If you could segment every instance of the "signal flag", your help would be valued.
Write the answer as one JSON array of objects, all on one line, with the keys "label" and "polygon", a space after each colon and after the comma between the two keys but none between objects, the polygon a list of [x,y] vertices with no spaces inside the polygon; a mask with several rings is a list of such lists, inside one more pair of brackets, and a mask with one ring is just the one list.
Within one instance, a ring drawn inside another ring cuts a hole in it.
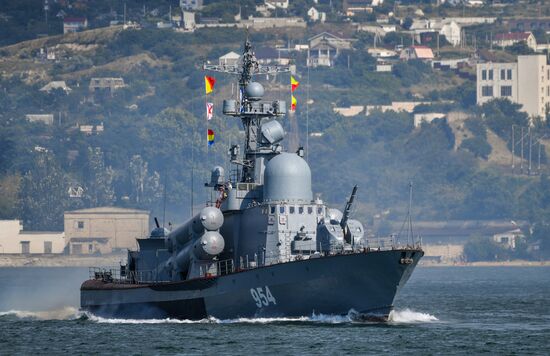
[{"label": "signal flag", "polygon": [[293,92],[298,88],[300,83],[291,75],[291,92]]},{"label": "signal flag", "polygon": [[215,140],[215,135],[213,130],[209,129],[208,128],[207,133],[208,146],[212,146],[214,144]]},{"label": "signal flag", "polygon": [[213,115],[213,103],[206,103],[206,107],[207,119],[209,121],[212,119]]},{"label": "signal flag", "polygon": [[215,82],[216,82],[215,78],[207,76],[204,77],[205,81],[205,90],[206,94],[207,94],[211,93],[214,89]]}]

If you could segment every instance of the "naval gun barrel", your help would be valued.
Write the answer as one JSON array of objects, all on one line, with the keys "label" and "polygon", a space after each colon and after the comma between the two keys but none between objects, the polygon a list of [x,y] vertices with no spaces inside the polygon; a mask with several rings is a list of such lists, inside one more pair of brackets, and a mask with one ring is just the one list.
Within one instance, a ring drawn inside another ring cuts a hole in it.
[{"label": "naval gun barrel", "polygon": [[340,222],[340,225],[342,229],[346,228],[349,217],[351,211],[352,205],[354,201],[358,187],[359,186],[355,185],[352,191],[352,193],[349,199],[346,204],[342,218]]}]

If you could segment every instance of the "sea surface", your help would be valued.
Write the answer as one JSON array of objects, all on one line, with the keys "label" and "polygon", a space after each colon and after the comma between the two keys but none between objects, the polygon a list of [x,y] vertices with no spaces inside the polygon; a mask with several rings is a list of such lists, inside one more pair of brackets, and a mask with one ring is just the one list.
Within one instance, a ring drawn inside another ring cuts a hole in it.
[{"label": "sea surface", "polygon": [[128,320],[106,319],[79,312],[79,285],[88,275],[87,269],[75,268],[0,268],[0,355],[26,354],[146,354],[232,354],[245,355],[268,354],[387,354],[428,355],[481,354],[550,354],[550,267],[419,267],[395,301],[395,310],[389,323],[357,322],[348,316],[314,315],[301,318],[216,320],[212,319],[197,322],[170,320]]}]

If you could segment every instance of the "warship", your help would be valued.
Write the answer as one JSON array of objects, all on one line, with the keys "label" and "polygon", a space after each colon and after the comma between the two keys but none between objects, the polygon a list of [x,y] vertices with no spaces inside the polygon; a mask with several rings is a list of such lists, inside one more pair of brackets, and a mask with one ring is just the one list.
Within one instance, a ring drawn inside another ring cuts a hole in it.
[{"label": "warship", "polygon": [[286,117],[286,101],[264,99],[264,87],[254,79],[264,75],[288,72],[290,68],[276,65],[264,66],[258,64],[251,44],[247,38],[241,60],[237,65],[204,65],[203,69],[238,75],[239,98],[223,100],[223,115],[241,118],[245,139],[242,155],[240,145],[231,145],[229,150],[233,171],[227,176],[221,165],[214,167],[205,189],[213,189],[212,199],[199,212],[182,225],[170,231],[156,224],[149,237],[137,239],[138,250],[129,250],[126,264],[112,268],[90,268],[90,278],[81,285],[81,309],[97,316],[134,319],[153,318],[197,319],[212,318],[222,319],[309,316],[313,314],[345,315],[351,313],[366,319],[387,320],[398,292],[405,285],[423,254],[421,243],[413,240],[401,244],[396,238],[391,241],[368,237],[361,222],[350,217],[358,187],[354,186],[343,211],[328,207],[319,197],[313,198],[311,172],[302,148],[295,152],[284,152],[282,144],[285,132],[278,119]]}]

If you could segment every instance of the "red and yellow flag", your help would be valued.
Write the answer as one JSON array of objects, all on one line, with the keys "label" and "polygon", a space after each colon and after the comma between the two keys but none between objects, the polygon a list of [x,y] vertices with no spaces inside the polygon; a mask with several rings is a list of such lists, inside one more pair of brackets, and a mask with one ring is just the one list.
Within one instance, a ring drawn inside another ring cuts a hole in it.
[{"label": "red and yellow flag", "polygon": [[214,88],[215,82],[216,82],[215,78],[207,76],[204,77],[205,81],[205,90],[206,94],[208,94],[212,92]]},{"label": "red and yellow flag", "polygon": [[297,103],[297,101],[293,94],[291,98],[291,106],[290,110],[293,111],[297,110],[296,109]]},{"label": "red and yellow flag", "polygon": [[291,75],[291,92],[294,92],[298,87],[300,83]]}]

